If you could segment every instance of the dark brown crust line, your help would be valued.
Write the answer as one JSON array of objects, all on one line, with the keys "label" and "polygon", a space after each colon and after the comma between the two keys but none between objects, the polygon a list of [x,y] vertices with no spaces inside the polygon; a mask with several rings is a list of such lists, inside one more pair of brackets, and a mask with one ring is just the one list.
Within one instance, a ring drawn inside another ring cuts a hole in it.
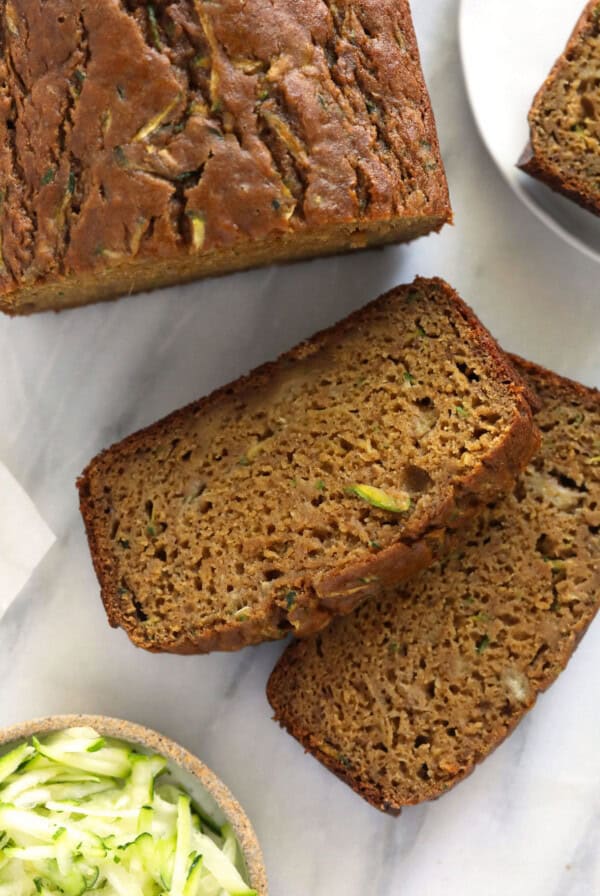
[{"label": "dark brown crust line", "polygon": [[[47,0],[42,12],[32,0],[7,0],[0,11],[2,55],[0,62],[0,177],[5,184],[0,220],[3,266],[0,272],[0,309],[15,314],[90,301],[121,294],[178,280],[177,271],[158,273],[154,283],[146,268],[180,261],[184,269],[179,279],[268,263],[269,256],[257,257],[256,244],[272,245],[272,259],[279,260],[413,238],[451,221],[448,193],[434,122],[407,0],[347,0],[342,5],[316,0],[283,0],[275,6],[267,0],[198,5],[189,0],[169,0],[161,5],[115,0]],[[80,298],[71,291],[82,278],[93,281],[79,290]],[[193,273],[194,260],[206,257],[206,267]],[[219,253],[229,256],[219,268]]]},{"label": "dark brown crust line", "polygon": [[[547,673],[539,678],[519,712],[514,712],[505,723],[504,727],[492,733],[486,748],[472,755],[467,765],[447,781],[436,786],[424,784],[420,798],[395,800],[386,797],[373,781],[359,780],[333,750],[330,754],[323,750],[323,743],[306,728],[292,720],[285,699],[285,681],[291,677],[297,663],[302,670],[303,655],[311,646],[310,641],[297,641],[285,650],[272,673],[267,686],[267,696],[274,713],[273,718],[296,739],[319,761],[373,806],[393,816],[399,816],[403,807],[438,798],[470,775],[482,761],[502,743],[515,729],[525,714],[533,708],[539,695],[550,687],[569,661],[600,607],[600,592],[587,612],[571,630],[549,665]],[[595,410],[600,410],[600,391],[560,376],[517,356],[509,356],[516,367],[525,376],[543,383],[545,389],[569,402]]]},{"label": "dark brown crust line", "polygon": [[560,74],[570,54],[576,50],[580,42],[586,35],[593,23],[594,12],[598,7],[598,0],[590,0],[577,22],[564,51],[555,63],[550,73],[536,95],[529,113],[529,121],[531,132],[530,140],[518,162],[518,167],[526,173],[549,186],[554,191],[566,196],[591,213],[600,215],[600,192],[590,193],[589,188],[583,181],[569,176],[543,154],[539,147],[535,146],[534,131],[535,122],[542,105],[546,92]]},{"label": "dark brown crust line", "polygon": [[[334,333],[337,337],[357,326],[369,313],[372,303],[333,327],[323,331],[280,357],[277,361],[266,364],[246,376],[135,434],[97,456],[79,478],[80,505],[105,608],[111,625],[123,627],[136,645],[149,650],[179,653],[203,653],[215,650],[234,650],[269,639],[282,638],[291,625],[302,638],[327,626],[334,616],[347,613],[389,584],[398,582],[431,564],[441,552],[446,537],[462,527],[469,518],[494,497],[511,490],[517,477],[539,446],[539,434],[533,423],[528,390],[491,337],[470,309],[444,281],[416,279],[414,286],[438,291],[451,301],[469,327],[481,355],[491,358],[499,381],[507,385],[516,405],[515,417],[502,443],[465,477],[458,481],[453,499],[449,499],[423,529],[407,531],[402,541],[375,555],[369,554],[364,561],[313,582],[311,591],[298,592],[293,610],[271,605],[262,617],[255,613],[250,621],[224,624],[192,640],[184,637],[174,642],[157,644],[148,639],[131,618],[131,608],[118,593],[118,573],[114,554],[98,520],[102,489],[103,466],[142,450],[153,437],[168,434],[173,425],[190,414],[198,415],[211,406],[251,385],[259,388],[269,381],[271,373],[287,361],[314,354]],[[374,302],[381,301],[394,294],[411,290],[408,286],[393,290]],[[358,580],[375,576],[379,581],[357,584]]]}]

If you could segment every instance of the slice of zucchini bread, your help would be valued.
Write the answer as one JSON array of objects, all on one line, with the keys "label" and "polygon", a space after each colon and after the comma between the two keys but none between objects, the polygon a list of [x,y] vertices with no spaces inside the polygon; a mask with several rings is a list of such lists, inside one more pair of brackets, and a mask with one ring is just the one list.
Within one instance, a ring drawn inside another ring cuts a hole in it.
[{"label": "slice of zucchini bread", "polygon": [[542,450],[526,470],[513,496],[496,503],[477,519],[470,537],[446,558],[385,599],[375,599],[314,638],[291,645],[282,656],[269,681],[268,696],[277,718],[311,753],[377,808],[397,815],[401,807],[438,797],[471,772],[512,730],[533,705],[539,693],[555,682],[600,606],[600,394],[519,360],[518,367],[539,393],[543,407],[537,418],[542,431]]},{"label": "slice of zucchini bread", "polygon": [[558,60],[535,99],[529,115],[530,143],[519,163],[520,169],[545,182],[555,190],[568,196],[593,213],[600,214],[600,2],[593,0],[586,7],[578,22],[563,54]]},{"label": "slice of zucchini bread", "polygon": [[222,0],[218,2],[122,0],[8,0],[0,5],[0,167],[2,199],[0,210],[0,309],[12,314],[63,308],[251,266],[408,240],[441,228],[451,217],[447,187],[428,94],[424,83],[408,0],[276,0]]},{"label": "slice of zucchini bread", "polygon": [[194,652],[234,648],[284,636],[290,628],[305,636],[325,626],[333,615],[350,611],[357,603],[431,563],[443,546],[447,530],[459,529],[467,517],[500,492],[509,492],[540,441],[523,384],[482,325],[445,282],[419,279],[413,285],[398,288],[267,365],[112,447],[93,460],[79,480],[81,507],[109,621],[124,628],[134,643],[155,651]]}]

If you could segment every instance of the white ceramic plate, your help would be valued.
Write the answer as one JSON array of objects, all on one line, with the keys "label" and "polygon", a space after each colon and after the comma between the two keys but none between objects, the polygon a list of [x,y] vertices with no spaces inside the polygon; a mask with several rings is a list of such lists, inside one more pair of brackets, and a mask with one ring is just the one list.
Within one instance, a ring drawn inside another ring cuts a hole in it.
[{"label": "white ceramic plate", "polygon": [[584,5],[584,0],[461,0],[459,28],[462,60],[469,97],[481,135],[498,167],[520,199],[557,234],[590,257],[600,261],[600,220],[517,169],[515,165],[527,143],[529,135],[527,115],[534,96],[562,51]]}]

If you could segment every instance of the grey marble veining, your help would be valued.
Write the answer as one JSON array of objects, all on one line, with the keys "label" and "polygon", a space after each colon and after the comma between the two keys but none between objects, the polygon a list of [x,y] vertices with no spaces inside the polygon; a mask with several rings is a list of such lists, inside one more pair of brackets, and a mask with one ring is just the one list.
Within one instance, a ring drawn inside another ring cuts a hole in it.
[{"label": "grey marble veining", "polygon": [[398,820],[380,815],[320,766],[272,722],[263,687],[282,647],[272,643],[237,654],[187,658],[144,655],[106,625],[78,511],[74,479],[98,449],[270,358],[391,286],[419,274],[444,276],[463,294],[505,347],[591,385],[600,385],[600,298],[598,266],[558,241],[509,191],[484,150],[468,108],[458,54],[456,0],[412,0],[423,60],[435,107],[456,218],[455,227],[406,247],[240,275],[59,315],[0,321],[0,457],[29,493],[59,539],[0,624],[0,724],[61,711],[105,713],[155,726],[197,753],[227,782],[252,817],[264,847],[273,896],[438,896],[589,896],[600,891],[600,712],[600,622],[592,627],[567,671],[515,733],[475,774],[439,802],[407,810]]}]

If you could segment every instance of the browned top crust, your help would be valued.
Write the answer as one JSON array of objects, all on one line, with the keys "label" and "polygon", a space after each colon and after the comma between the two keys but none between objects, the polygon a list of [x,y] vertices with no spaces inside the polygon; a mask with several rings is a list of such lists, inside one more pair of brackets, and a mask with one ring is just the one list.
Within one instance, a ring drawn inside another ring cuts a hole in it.
[{"label": "browned top crust", "polygon": [[101,272],[146,259],[166,259],[355,222],[431,217],[433,227],[450,218],[447,188],[407,0],[225,0],[221,2],[110,0],[6,0],[0,12],[0,177],[2,182],[0,295],[15,292],[21,285]]},{"label": "browned top crust", "polygon": [[587,3],[572,33],[564,52],[559,58],[535,98],[529,114],[530,142],[518,163],[522,170],[544,182],[556,191],[567,196],[589,211],[600,215],[600,3],[596,0]]},{"label": "browned top crust", "polygon": [[600,605],[600,394],[519,359],[514,359],[518,370],[533,383],[543,403],[537,419],[542,431],[542,449],[528,467],[513,496],[490,505],[474,524],[469,536],[440,562],[399,590],[362,606],[353,616],[337,621],[318,637],[293,644],[283,655],[269,680],[268,695],[279,722],[324,764],[376,807],[397,815],[402,807],[438,797],[468,775],[511,731],[563,669]]},{"label": "browned top crust", "polygon": [[[269,364],[108,449],[92,461],[79,480],[81,507],[110,623],[123,627],[134,642],[147,649],[186,653],[228,650],[282,636],[292,628],[302,637],[323,628],[334,615],[349,612],[361,601],[429,565],[442,550],[447,534],[462,528],[466,519],[499,493],[508,492],[539,443],[524,385],[473,313],[444,281],[418,279],[413,285],[398,288]],[[352,490],[353,484],[379,488],[402,505],[397,512],[368,503]]]}]

